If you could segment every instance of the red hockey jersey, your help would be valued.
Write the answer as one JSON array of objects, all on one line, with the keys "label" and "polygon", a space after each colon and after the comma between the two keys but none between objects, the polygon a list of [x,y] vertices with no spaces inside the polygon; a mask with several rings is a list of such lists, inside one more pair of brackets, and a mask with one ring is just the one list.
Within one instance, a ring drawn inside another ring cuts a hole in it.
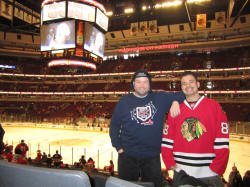
[{"label": "red hockey jersey", "polygon": [[167,125],[164,131],[161,148],[162,148],[162,157],[167,169],[169,169],[176,164],[179,169],[183,170],[188,174],[196,178],[201,178],[214,176],[223,174],[226,168],[229,156],[229,128],[227,118],[225,114],[221,109],[220,105],[215,101],[202,96],[196,103],[193,108],[189,104],[186,100],[180,105],[181,114],[173,119],[169,114]]}]

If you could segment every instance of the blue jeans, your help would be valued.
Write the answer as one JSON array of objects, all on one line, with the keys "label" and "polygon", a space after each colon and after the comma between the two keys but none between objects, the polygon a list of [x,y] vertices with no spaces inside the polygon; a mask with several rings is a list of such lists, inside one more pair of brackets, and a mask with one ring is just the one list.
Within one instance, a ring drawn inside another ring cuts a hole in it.
[{"label": "blue jeans", "polygon": [[153,182],[155,186],[156,187],[161,187],[161,168],[160,155],[150,158],[138,159],[130,156],[125,153],[120,153],[118,159],[118,174],[121,179],[131,181],[138,181],[140,176],[141,177],[141,181],[146,182]]}]

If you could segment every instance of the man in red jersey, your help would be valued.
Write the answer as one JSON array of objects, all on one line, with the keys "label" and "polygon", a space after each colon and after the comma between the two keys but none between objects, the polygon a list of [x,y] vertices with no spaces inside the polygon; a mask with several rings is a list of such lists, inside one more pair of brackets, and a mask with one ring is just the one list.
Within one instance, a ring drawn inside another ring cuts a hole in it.
[{"label": "man in red jersey", "polygon": [[15,149],[19,148],[21,150],[22,154],[22,155],[26,157],[26,153],[29,149],[28,145],[23,141],[25,140],[21,140],[21,143],[17,145]]},{"label": "man in red jersey", "polygon": [[173,186],[179,186],[188,184],[194,186],[198,186],[196,184],[203,186],[209,186],[224,187],[220,177],[226,170],[229,154],[229,128],[227,118],[220,106],[217,102],[199,94],[198,89],[200,87],[200,83],[198,82],[196,74],[192,72],[184,72],[181,77],[181,87],[187,99],[180,105],[181,114],[174,118],[169,115],[167,125],[163,133],[162,146],[162,157],[167,169],[171,169],[174,170]]}]

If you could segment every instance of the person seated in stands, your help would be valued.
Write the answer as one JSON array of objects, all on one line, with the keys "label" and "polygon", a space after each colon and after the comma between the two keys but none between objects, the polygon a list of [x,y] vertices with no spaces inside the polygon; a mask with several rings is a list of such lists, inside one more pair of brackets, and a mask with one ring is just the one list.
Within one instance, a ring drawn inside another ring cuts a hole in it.
[{"label": "person seated in stands", "polygon": [[249,187],[250,185],[250,170],[247,170],[245,173],[244,177],[243,178],[242,187]]},{"label": "person seated in stands", "polygon": [[15,150],[15,154],[14,154],[12,162],[15,163],[19,164],[23,164],[27,165],[28,163],[27,159],[23,156],[23,153],[20,148],[16,148]]},{"label": "person seated in stands", "polygon": [[42,155],[40,150],[38,150],[37,153],[37,155],[35,159],[34,160],[35,162],[40,163],[42,159]]},{"label": "person seated in stands", "polygon": [[94,169],[95,167],[95,161],[90,157],[88,160],[88,162],[86,164],[88,168]]},{"label": "person seated in stands", "polygon": [[236,166],[234,165],[233,164],[232,170],[229,175],[229,177],[228,184],[229,182],[229,187],[241,187],[242,183],[242,179],[241,175],[238,170]]},{"label": "person seated in stands", "polygon": [[47,167],[50,168],[51,168],[51,167],[53,160],[50,154],[48,154],[46,162],[47,163]]},{"label": "person seated in stands", "polygon": [[66,163],[64,168],[69,169],[69,165],[67,164]]},{"label": "person seated in stands", "polygon": [[53,159],[54,165],[57,169],[58,166],[59,168],[62,162],[62,157],[58,152],[58,150],[56,150],[56,154],[53,155]]},{"label": "person seated in stands", "polygon": [[47,155],[44,151],[43,153],[41,162],[42,161],[44,163],[48,162],[47,161]]},{"label": "person seated in stands", "polygon": [[71,169],[74,169],[79,168],[80,164],[76,162],[74,162],[74,163],[71,167]]},{"label": "person seated in stands", "polygon": [[7,145],[6,143],[5,148],[5,149],[2,155],[3,157],[3,158],[8,160],[8,162],[12,162],[13,158],[13,146],[11,145]]},{"label": "person seated in stands", "polygon": [[83,154],[79,160],[81,168],[84,168],[86,166],[86,162],[85,157]]},{"label": "person seated in stands", "polygon": [[21,143],[17,145],[15,149],[18,148],[22,151],[22,155],[25,157],[26,157],[26,153],[29,149],[28,145],[23,141],[25,140],[21,140]]},{"label": "person seated in stands", "polygon": [[109,172],[111,175],[112,177],[114,174],[114,165],[112,160],[110,160],[110,165],[109,166],[105,166],[104,169],[104,170]]},{"label": "person seated in stands", "polygon": [[2,152],[4,149],[4,144],[3,140],[5,132],[1,124],[0,125],[0,158],[2,153]]},{"label": "person seated in stands", "polygon": [[32,161],[31,157],[27,157],[29,158],[27,160],[29,165],[33,164],[32,163]]},{"label": "person seated in stands", "polygon": [[169,177],[169,174],[168,170],[164,169],[162,171],[162,187],[170,187],[172,183],[172,179],[173,178]]}]

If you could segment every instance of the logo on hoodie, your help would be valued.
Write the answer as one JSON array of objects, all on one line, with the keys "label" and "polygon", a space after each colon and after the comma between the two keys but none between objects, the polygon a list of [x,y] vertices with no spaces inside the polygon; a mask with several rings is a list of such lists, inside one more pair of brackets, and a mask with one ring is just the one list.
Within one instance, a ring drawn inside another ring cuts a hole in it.
[{"label": "logo on hoodie", "polygon": [[150,102],[144,106],[140,107],[137,107],[131,111],[130,110],[132,120],[135,120],[142,125],[153,125],[153,119],[155,114],[157,110],[153,104],[152,101]]}]

